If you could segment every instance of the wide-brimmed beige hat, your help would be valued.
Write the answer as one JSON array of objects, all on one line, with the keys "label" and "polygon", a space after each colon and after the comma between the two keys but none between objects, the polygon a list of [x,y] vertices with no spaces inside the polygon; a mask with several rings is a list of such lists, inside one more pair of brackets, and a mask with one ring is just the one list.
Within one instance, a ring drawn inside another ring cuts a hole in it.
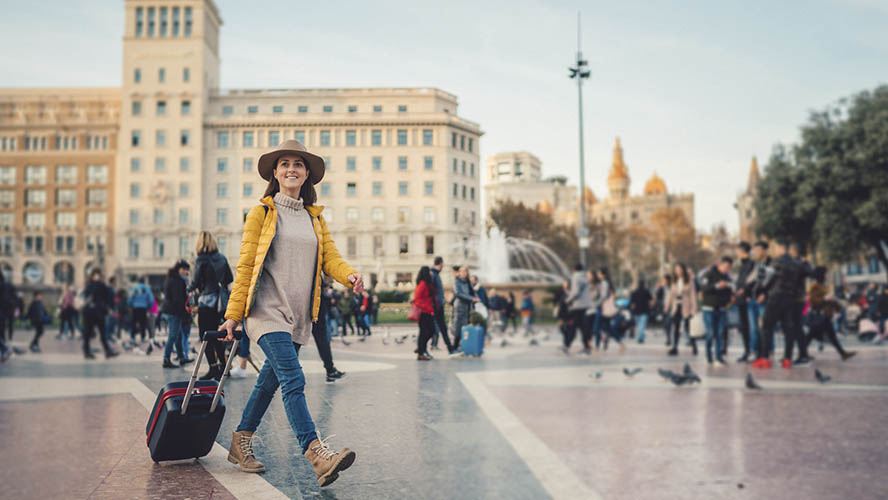
[{"label": "wide-brimmed beige hat", "polygon": [[309,173],[309,178],[312,184],[317,184],[323,179],[325,172],[325,164],[323,158],[309,152],[301,142],[292,139],[284,142],[274,149],[263,154],[258,161],[258,170],[261,177],[266,180],[270,180],[273,175],[273,171],[279,158],[285,155],[293,155],[301,157],[306,163]]}]

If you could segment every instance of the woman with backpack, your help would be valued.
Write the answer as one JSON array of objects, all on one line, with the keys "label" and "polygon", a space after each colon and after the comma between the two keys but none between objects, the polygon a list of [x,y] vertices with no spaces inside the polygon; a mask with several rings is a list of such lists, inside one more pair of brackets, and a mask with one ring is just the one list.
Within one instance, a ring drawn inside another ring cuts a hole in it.
[{"label": "woman with backpack", "polygon": [[319,435],[309,412],[304,391],[306,381],[299,359],[299,349],[312,337],[312,323],[318,321],[321,298],[322,271],[343,285],[354,289],[356,296],[364,291],[363,277],[340,256],[322,213],[324,207],[316,205],[317,196],[314,186],[324,178],[325,166],[323,158],[309,152],[300,141],[289,140],[258,158],[259,175],[268,182],[264,197],[246,216],[236,276],[221,329],[228,332],[226,341],[234,340],[233,331],[243,321],[245,334],[265,352],[266,359],[231,441],[228,460],[238,465],[245,472],[262,473],[266,467],[254,455],[252,445],[254,435],[276,391],[280,386],[285,411],[291,427],[299,442],[302,454],[312,466],[320,486],[328,486],[355,461],[355,453],[347,448],[335,452]]},{"label": "woman with backpack", "polygon": [[[219,252],[217,240],[209,231],[201,231],[197,237],[196,250],[195,271],[191,285],[191,291],[198,291],[198,319],[199,339],[203,341],[205,333],[209,331],[215,331],[222,322],[222,314],[227,304],[229,291],[227,286],[234,280],[226,257]],[[220,379],[223,373],[226,360],[225,352],[226,348],[225,344],[215,339],[209,339],[206,351],[206,356],[209,366],[208,372],[201,376],[201,380]]]}]

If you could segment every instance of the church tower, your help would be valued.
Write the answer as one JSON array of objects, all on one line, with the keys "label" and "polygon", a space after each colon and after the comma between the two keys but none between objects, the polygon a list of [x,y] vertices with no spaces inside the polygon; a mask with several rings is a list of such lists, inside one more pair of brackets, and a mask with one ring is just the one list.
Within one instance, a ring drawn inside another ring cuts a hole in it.
[{"label": "church tower", "polygon": [[757,158],[753,155],[748,177],[748,181],[746,189],[743,193],[739,195],[735,206],[738,210],[740,231],[740,237],[742,241],[752,242],[757,238],[754,229],[756,221],[755,199],[757,191],[757,186],[760,180],[760,176],[757,162]]},{"label": "church tower", "polygon": [[201,205],[203,185],[202,170],[204,143],[203,124],[211,92],[219,88],[219,33],[222,22],[213,0],[184,0],[176,3],[156,0],[126,0],[125,5],[125,26],[123,44],[122,104],[117,157],[115,228],[116,267],[129,275],[161,275],[175,259],[191,257],[194,251],[194,236],[201,228]]},{"label": "church tower", "polygon": [[630,178],[628,174],[628,169],[623,160],[623,152],[619,137],[617,137],[614,149],[612,164],[608,178],[608,183],[611,199],[625,199],[629,197]]}]

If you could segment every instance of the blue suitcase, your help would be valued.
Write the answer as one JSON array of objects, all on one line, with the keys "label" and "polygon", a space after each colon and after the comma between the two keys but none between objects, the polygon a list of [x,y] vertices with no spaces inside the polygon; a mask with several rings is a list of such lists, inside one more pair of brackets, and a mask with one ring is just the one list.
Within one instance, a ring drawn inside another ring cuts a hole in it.
[{"label": "blue suitcase", "polygon": [[480,356],[483,354],[484,342],[484,331],[481,326],[473,325],[467,325],[462,327],[461,335],[460,348],[464,354],[472,356]]}]

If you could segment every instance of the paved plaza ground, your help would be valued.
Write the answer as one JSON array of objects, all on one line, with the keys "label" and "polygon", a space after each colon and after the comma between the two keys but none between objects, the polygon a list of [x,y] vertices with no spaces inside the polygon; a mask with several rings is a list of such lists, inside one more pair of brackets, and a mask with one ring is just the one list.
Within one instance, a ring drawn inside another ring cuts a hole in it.
[{"label": "paved plaza ground", "polygon": [[[380,325],[367,342],[333,343],[336,366],[348,374],[343,380],[327,384],[313,344],[302,350],[308,405],[321,433],[332,437],[332,447],[348,446],[357,452],[357,462],[331,486],[321,490],[290,429],[278,395],[259,429],[256,453],[269,469],[264,475],[245,474],[226,461],[228,444],[256,377],[231,381],[225,389],[227,412],[213,452],[199,461],[153,464],[145,444],[145,422],[159,388],[166,382],[187,379],[187,369],[161,369],[161,356],[126,353],[113,360],[84,361],[75,340],[56,340],[52,329],[43,337],[43,353],[18,355],[0,367],[0,497],[7,499],[269,499],[288,498],[375,499],[379,498],[490,499],[841,499],[888,498],[888,349],[846,341],[860,355],[844,364],[829,345],[823,352],[811,349],[817,358],[812,366],[762,371],[733,363],[724,368],[707,368],[703,355],[694,358],[685,347],[678,358],[666,357],[662,333],[654,332],[645,345],[630,344],[622,355],[616,348],[590,356],[561,354],[555,330],[536,347],[517,337],[504,348],[496,338],[482,358],[449,358],[440,350],[433,361],[418,363],[413,352],[415,325]],[[700,385],[676,387],[657,376],[657,367],[679,371],[687,361],[704,379]],[[744,380],[750,370],[764,390],[746,390]],[[25,348],[32,333],[19,330],[15,345]],[[815,381],[815,367],[833,378],[826,384]],[[643,369],[633,377],[624,376],[623,367]],[[732,349],[730,361],[741,353]]]}]

